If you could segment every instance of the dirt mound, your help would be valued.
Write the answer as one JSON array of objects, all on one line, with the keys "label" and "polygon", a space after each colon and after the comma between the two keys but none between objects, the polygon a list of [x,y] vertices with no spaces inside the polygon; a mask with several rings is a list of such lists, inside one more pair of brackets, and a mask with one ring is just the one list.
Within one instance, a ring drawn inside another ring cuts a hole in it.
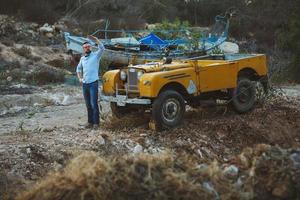
[{"label": "dirt mound", "polygon": [[300,146],[300,126],[300,116],[299,103],[282,99],[278,97],[278,99],[273,100],[269,100],[262,105],[258,104],[254,110],[244,115],[239,115],[225,106],[199,109],[191,109],[186,112],[184,124],[181,126],[171,130],[164,130],[160,132],[155,132],[147,128],[149,117],[132,117],[121,120],[114,119],[108,120],[104,123],[104,128],[122,137],[136,141],[146,148],[149,146],[148,141],[151,141],[151,145],[166,147],[173,150],[178,153],[186,152],[201,160],[211,160],[216,159],[219,161],[227,160],[230,155],[239,153],[244,147],[252,147],[257,144],[263,143],[271,145],[278,145],[285,148],[296,147]]},{"label": "dirt mound", "polygon": [[[226,197],[225,199],[231,198],[238,194],[230,191],[234,189],[228,180],[224,179],[218,166],[214,163],[206,170],[198,170],[196,164],[185,158],[176,159],[170,155],[140,155],[136,157],[128,156],[104,160],[93,153],[88,153],[80,156],[71,161],[69,165],[61,172],[55,173],[51,175],[35,187],[30,191],[22,195],[19,199],[110,199],[164,199],[168,198],[175,199],[212,199],[216,195],[215,188],[211,185],[216,184],[218,190],[222,192],[222,196]],[[204,182],[208,186],[201,186]]]},{"label": "dirt mound", "polygon": [[74,159],[61,171],[50,174],[47,178],[36,185],[30,190],[20,195],[17,199],[21,200],[48,199],[168,199],[250,199],[299,198],[300,190],[300,150],[287,149],[266,145],[258,145],[254,148],[247,148],[240,155],[233,157],[229,163],[221,164],[215,161],[208,164],[198,164],[187,156],[176,157],[168,153],[163,154],[151,155],[141,154],[137,156],[125,156],[107,159],[102,159],[94,153],[86,153]]},{"label": "dirt mound", "polygon": [[131,113],[121,118],[117,118],[112,116],[104,116],[106,115],[101,116],[105,121],[106,122],[102,125],[107,129],[112,130],[114,131],[127,129],[128,130],[134,129],[134,127],[140,126],[147,127],[148,123],[150,119],[150,116],[145,114],[137,113]]}]

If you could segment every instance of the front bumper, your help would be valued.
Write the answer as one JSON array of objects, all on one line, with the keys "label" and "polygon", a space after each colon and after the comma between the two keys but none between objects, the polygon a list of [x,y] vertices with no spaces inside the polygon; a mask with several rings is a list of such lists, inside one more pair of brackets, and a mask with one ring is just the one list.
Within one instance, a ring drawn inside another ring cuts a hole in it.
[{"label": "front bumper", "polygon": [[127,97],[129,96],[123,95],[118,95],[118,94],[114,96],[110,96],[104,95],[101,91],[100,96],[100,100],[108,102],[116,102],[118,106],[125,106],[127,104],[147,105],[149,105],[151,104],[151,100],[150,99],[132,98]]}]

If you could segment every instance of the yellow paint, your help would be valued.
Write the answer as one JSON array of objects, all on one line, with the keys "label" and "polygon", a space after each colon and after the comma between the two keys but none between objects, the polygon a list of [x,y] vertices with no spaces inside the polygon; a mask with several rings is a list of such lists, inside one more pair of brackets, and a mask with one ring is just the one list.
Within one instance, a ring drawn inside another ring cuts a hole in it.
[{"label": "yellow paint", "polygon": [[116,85],[118,85],[118,87],[123,87],[123,84],[119,77],[120,77],[119,72],[119,70],[112,70],[105,73],[102,78],[103,82],[103,92],[107,95],[111,95],[115,94]]},{"label": "yellow paint", "polygon": [[[139,84],[140,96],[143,97],[154,97],[158,96],[159,93],[162,88],[169,83],[178,83],[185,87],[186,88],[188,88],[190,80],[191,80],[196,84],[197,80],[197,76],[195,72],[195,68],[190,66],[188,67],[174,70],[158,72],[146,73],[142,76],[140,81]],[[142,84],[147,80],[151,82],[150,86]],[[178,77],[174,76],[175,75],[177,75],[178,73]]]},{"label": "yellow paint", "polygon": [[[175,61],[171,64],[154,63],[150,64],[130,66],[138,70],[142,70],[145,72],[138,83],[139,95],[140,97],[153,98],[157,97],[162,88],[168,84],[172,83],[176,83],[180,84],[187,89],[191,80],[196,85],[197,89],[192,95],[198,95],[204,92],[212,91],[231,88],[235,88],[237,84],[238,72],[245,68],[252,68],[260,76],[267,75],[266,59],[266,55],[258,55],[251,57],[233,61],[215,60],[182,61]],[[119,88],[124,89],[124,84],[119,77],[119,70],[114,70],[105,73],[103,77],[103,92],[107,95],[115,94],[115,86],[117,82]]]}]

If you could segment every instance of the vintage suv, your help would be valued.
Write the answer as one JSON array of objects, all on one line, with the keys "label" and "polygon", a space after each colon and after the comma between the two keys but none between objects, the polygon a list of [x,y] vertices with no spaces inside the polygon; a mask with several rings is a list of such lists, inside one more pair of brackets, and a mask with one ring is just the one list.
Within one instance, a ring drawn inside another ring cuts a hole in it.
[{"label": "vintage suv", "polygon": [[268,84],[266,60],[266,56],[262,54],[232,54],[230,55],[208,55],[192,60],[185,60],[173,61],[169,59],[165,59],[161,62],[155,62],[138,65],[130,65],[124,69],[112,70],[105,73],[103,77],[103,87],[100,99],[110,102],[113,114],[118,117],[125,115],[130,111],[136,111],[137,109],[150,110],[152,114],[152,119],[157,125],[165,127],[174,127],[181,123],[184,115],[186,105],[196,106],[201,104],[201,100],[216,99],[228,100],[235,110],[239,113],[244,113],[252,109],[255,103],[256,95],[255,82],[260,81],[266,90]]}]

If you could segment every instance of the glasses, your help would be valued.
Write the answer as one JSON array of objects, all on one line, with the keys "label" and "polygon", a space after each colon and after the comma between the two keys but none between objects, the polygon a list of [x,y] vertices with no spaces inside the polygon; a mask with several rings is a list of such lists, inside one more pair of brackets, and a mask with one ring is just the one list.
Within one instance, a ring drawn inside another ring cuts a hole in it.
[{"label": "glasses", "polygon": [[90,45],[86,45],[82,47],[85,49],[90,48]]}]

